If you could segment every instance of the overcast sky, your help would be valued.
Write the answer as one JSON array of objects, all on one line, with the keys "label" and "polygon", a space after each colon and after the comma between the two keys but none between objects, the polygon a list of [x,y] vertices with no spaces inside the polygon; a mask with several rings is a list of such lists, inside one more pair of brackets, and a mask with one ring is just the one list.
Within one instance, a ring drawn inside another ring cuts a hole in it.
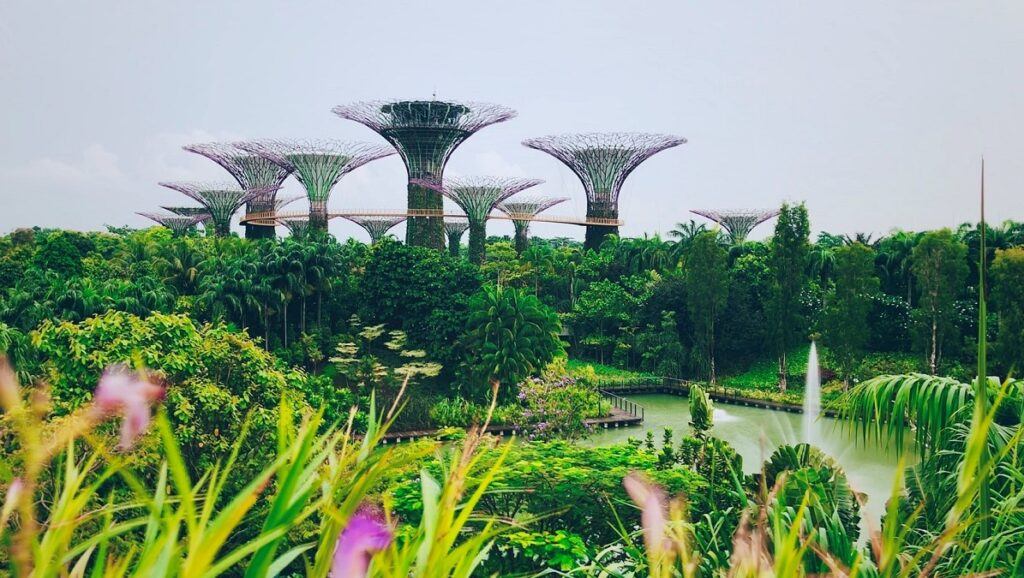
[{"label": "overcast sky", "polygon": [[[627,179],[621,198],[622,234],[666,233],[693,208],[772,207],[784,201],[807,201],[813,229],[845,233],[952,226],[975,218],[980,158],[986,156],[990,220],[1024,219],[1024,1],[719,2],[487,1],[108,1],[3,0],[0,4],[0,233],[30,225],[95,230],[106,224],[145,226],[134,213],[188,200],[155,184],[163,180],[223,180],[228,176],[214,163],[179,149],[184,144],[222,139],[312,137],[381,141],[370,129],[330,114],[331,106],[364,99],[436,97],[501,103],[518,111],[518,118],[482,130],[457,150],[448,166],[451,173],[530,176],[548,181],[534,191],[573,197],[550,214],[583,215],[586,203],[578,180],[554,158],[520,145],[523,139],[547,134],[588,131],[648,131],[684,135],[689,143],[654,156]],[[330,209],[404,207],[406,175],[401,161],[394,157],[371,163],[342,179],[329,202]],[[536,235],[582,237],[580,227],[536,224]],[[365,235],[349,223],[331,222],[338,236]],[[498,221],[490,232],[511,232],[510,224]],[[752,235],[758,239],[771,231],[767,224]],[[302,190],[290,179],[287,191]]]}]

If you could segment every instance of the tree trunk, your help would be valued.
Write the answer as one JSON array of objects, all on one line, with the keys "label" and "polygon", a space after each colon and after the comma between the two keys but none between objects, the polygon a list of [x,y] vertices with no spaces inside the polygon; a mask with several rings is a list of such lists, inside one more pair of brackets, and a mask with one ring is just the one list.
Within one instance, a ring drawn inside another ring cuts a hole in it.
[{"label": "tree trunk", "polygon": [[938,323],[937,318],[933,316],[932,320],[931,335],[931,349],[929,365],[931,374],[933,375],[937,374],[938,356],[938,352],[937,327]]},{"label": "tree trunk", "polygon": [[788,370],[786,353],[782,352],[779,358],[779,382],[780,392],[785,393],[788,387],[787,376]]}]

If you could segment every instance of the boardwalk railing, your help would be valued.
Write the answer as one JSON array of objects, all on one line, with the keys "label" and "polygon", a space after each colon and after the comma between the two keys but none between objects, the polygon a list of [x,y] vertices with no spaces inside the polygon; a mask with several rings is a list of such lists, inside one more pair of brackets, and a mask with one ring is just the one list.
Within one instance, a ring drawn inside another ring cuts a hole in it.
[{"label": "boardwalk railing", "polygon": [[621,397],[603,389],[597,389],[601,395],[603,400],[607,400],[611,403],[613,407],[628,413],[634,417],[639,417],[642,421],[646,415],[643,406],[623,397]]},{"label": "boardwalk railing", "polygon": [[[708,383],[665,377],[640,378],[600,380],[597,386],[602,395],[657,393],[662,393],[687,397],[691,386],[696,384],[703,388],[710,398],[723,403],[783,411],[791,413],[804,413],[801,405],[751,397],[750,390],[720,386],[712,386]],[[821,414],[830,417],[839,417],[839,413],[834,408],[823,408]]]}]

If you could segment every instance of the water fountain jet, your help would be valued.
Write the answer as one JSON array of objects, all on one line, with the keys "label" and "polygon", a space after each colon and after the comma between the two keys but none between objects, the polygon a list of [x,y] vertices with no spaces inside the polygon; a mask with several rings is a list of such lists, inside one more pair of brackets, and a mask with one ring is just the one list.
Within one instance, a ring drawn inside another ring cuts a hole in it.
[{"label": "water fountain jet", "polygon": [[820,373],[816,343],[812,340],[807,365],[803,405],[802,426],[803,441],[811,445],[818,446],[821,440],[818,421],[821,411],[821,392]]}]

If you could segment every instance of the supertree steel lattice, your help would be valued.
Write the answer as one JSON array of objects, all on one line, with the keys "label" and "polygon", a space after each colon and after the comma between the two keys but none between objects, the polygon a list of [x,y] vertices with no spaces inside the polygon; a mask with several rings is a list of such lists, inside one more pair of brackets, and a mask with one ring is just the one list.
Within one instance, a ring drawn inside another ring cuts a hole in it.
[{"label": "supertree steel lattice", "polygon": [[458,257],[460,253],[461,240],[462,236],[469,227],[469,221],[463,218],[446,218],[444,221],[444,227],[447,238],[447,242],[450,255],[454,257]]},{"label": "supertree steel lattice", "polygon": [[291,236],[296,239],[301,239],[305,238],[309,227],[309,221],[308,217],[290,217],[282,220],[282,224],[288,229]]},{"label": "supertree steel lattice", "polygon": [[138,212],[137,214],[153,221],[171,230],[175,236],[182,236],[188,233],[202,217],[198,215],[196,216],[186,216],[175,214],[165,214],[146,212]]},{"label": "supertree steel lattice", "polygon": [[[363,102],[334,107],[333,112],[343,118],[361,123],[379,134],[395,147],[405,163],[409,179],[407,207],[411,215],[407,226],[406,241],[409,245],[430,247],[440,250],[444,247],[443,204],[441,195],[431,189],[415,184],[414,180],[425,179],[441,182],[446,163],[456,148],[477,131],[487,126],[513,118],[516,113],[511,109],[494,104],[429,100],[400,100]],[[416,212],[433,213],[437,215],[415,216]]]},{"label": "supertree steel lattice", "polygon": [[528,248],[529,242],[528,234],[531,221],[538,214],[556,205],[569,200],[569,197],[541,197],[518,198],[514,201],[501,203],[496,208],[511,218],[515,231],[515,249],[520,255]]},{"label": "supertree steel lattice", "polygon": [[[273,212],[278,189],[290,173],[290,169],[281,166],[259,155],[246,151],[231,143],[202,143],[183,146],[184,150],[203,156],[215,162],[227,171],[238,183],[241,188],[247,190],[265,187],[274,187],[266,198],[258,196],[246,202],[246,216],[256,213]],[[246,223],[245,228],[245,238],[274,238],[276,229],[272,226],[250,224]]]},{"label": "supertree steel lattice", "polygon": [[276,198],[271,206],[271,210],[275,212],[275,213],[279,211],[283,208],[301,199],[306,197],[303,195],[297,195],[281,198]]},{"label": "supertree steel lattice", "polygon": [[363,216],[345,216],[344,218],[362,227],[369,235],[371,240],[371,244],[375,244],[386,236],[389,230],[407,219],[404,217],[385,217]]},{"label": "supertree steel lattice", "polygon": [[204,234],[209,234],[213,231],[210,230],[211,217],[208,211],[205,207],[196,207],[162,206],[161,208],[174,214],[189,217],[198,217],[198,223],[203,226]]},{"label": "supertree steel lattice", "polygon": [[265,141],[236,143],[240,148],[261,156],[290,171],[305,188],[310,204],[310,229],[326,233],[327,227],[327,203],[334,187],[346,174],[371,161],[394,154],[393,150],[385,146],[366,143],[326,140],[316,141]]},{"label": "supertree steel lattice", "polygon": [[753,229],[758,225],[778,215],[779,209],[737,209],[707,210],[697,209],[690,212],[702,216],[719,224],[727,231],[733,244],[742,244]]},{"label": "supertree steel lattice", "polygon": [[580,178],[587,196],[587,220],[592,223],[587,225],[584,248],[597,250],[608,235],[618,234],[618,200],[622,185],[629,174],[644,161],[660,151],[686,143],[686,139],[671,135],[639,133],[589,133],[551,136],[529,139],[523,142],[525,146],[548,153],[564,163]]},{"label": "supertree steel lattice", "polygon": [[519,192],[543,182],[542,180],[507,177],[473,176],[444,179],[443,183],[435,180],[415,179],[411,183],[437,191],[461,207],[465,213],[469,224],[469,260],[479,265],[485,259],[486,221],[490,213],[500,203]]},{"label": "supertree steel lattice", "polygon": [[244,203],[258,196],[269,194],[270,187],[257,188],[247,190],[239,188],[236,184],[222,183],[176,182],[161,182],[160,185],[182,193],[203,205],[209,213],[214,225],[214,234],[219,237],[224,237],[230,235],[230,226],[232,217]]}]

